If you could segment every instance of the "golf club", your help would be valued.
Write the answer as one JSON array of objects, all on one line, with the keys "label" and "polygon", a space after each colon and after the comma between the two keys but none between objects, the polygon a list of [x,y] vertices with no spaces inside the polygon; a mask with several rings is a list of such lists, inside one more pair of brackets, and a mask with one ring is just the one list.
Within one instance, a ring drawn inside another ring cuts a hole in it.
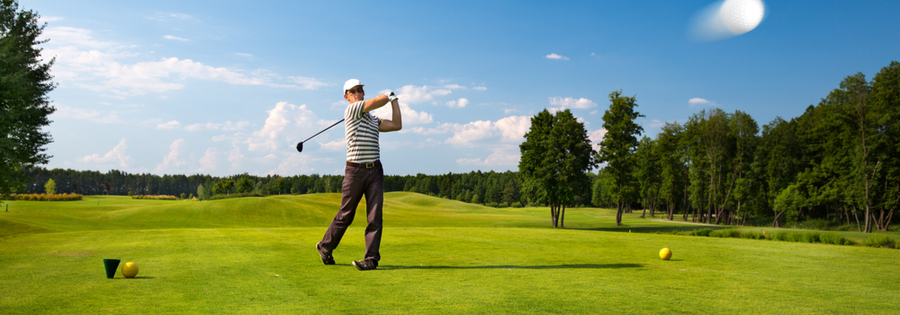
[{"label": "golf club", "polygon": [[299,142],[296,147],[296,148],[298,152],[302,152],[303,148],[303,143],[326,131],[331,128],[340,123],[344,121],[344,119],[341,119],[341,120],[328,127],[312,136],[303,141]]}]

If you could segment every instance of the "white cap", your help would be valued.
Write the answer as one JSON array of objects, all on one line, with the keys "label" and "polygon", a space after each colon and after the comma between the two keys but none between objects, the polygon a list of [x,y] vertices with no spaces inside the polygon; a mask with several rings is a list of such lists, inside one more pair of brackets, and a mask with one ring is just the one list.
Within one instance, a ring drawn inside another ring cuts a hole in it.
[{"label": "white cap", "polygon": [[365,85],[361,84],[359,80],[355,79],[350,79],[345,82],[343,89],[344,93],[356,86],[363,86]]}]

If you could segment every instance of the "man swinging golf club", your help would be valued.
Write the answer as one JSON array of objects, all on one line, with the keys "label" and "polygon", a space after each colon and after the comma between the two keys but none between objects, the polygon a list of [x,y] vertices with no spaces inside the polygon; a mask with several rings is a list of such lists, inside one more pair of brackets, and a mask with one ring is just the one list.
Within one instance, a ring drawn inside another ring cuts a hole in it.
[{"label": "man swinging golf club", "polygon": [[[382,233],[382,217],[384,174],[379,153],[379,132],[399,131],[402,127],[401,115],[397,98],[392,91],[365,101],[364,85],[356,79],[350,79],[344,83],[344,98],[350,102],[345,111],[345,134],[347,145],[347,160],[342,188],[342,197],[340,209],[330,224],[321,242],[315,244],[323,264],[330,265],[335,263],[332,253],[339,244],[344,234],[354,218],[357,206],[364,195],[366,199],[368,224],[365,231],[365,254],[363,260],[351,262],[360,271],[376,269],[381,256],[379,251]],[[370,112],[389,103],[392,105],[392,120],[383,119],[373,116]]]}]

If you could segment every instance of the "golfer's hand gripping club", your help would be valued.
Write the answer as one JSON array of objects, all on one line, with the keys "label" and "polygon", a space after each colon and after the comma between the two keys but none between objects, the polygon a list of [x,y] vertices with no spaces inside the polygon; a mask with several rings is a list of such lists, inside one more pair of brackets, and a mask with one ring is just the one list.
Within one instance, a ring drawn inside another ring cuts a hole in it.
[{"label": "golfer's hand gripping club", "polygon": [[389,98],[389,99],[390,102],[394,102],[393,101],[398,99],[394,92],[390,91],[389,91],[384,94],[385,95]]}]

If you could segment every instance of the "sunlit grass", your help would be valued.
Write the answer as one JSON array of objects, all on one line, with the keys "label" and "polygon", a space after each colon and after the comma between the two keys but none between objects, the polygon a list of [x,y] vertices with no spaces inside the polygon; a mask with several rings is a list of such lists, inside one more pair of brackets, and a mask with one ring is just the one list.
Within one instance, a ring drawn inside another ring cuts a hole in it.
[{"label": "sunlit grass", "polygon": [[[895,313],[900,291],[900,250],[847,246],[671,235],[671,231],[707,227],[654,221],[626,214],[624,227],[614,227],[614,213],[607,209],[567,209],[565,229],[550,229],[548,208],[488,208],[409,193],[390,193],[386,195],[383,258],[377,271],[359,273],[349,263],[362,257],[364,216],[361,212],[335,253],[337,266],[322,265],[312,246],[320,239],[337,208],[338,194],[231,199],[201,202],[137,200],[91,196],[79,202],[11,202],[10,213],[0,213],[0,229],[13,231],[0,236],[0,313],[374,313],[830,313]],[[136,262],[141,269],[137,279],[105,279],[102,258],[115,258]],[[674,251],[672,260],[662,261],[656,253],[665,246]]]}]

